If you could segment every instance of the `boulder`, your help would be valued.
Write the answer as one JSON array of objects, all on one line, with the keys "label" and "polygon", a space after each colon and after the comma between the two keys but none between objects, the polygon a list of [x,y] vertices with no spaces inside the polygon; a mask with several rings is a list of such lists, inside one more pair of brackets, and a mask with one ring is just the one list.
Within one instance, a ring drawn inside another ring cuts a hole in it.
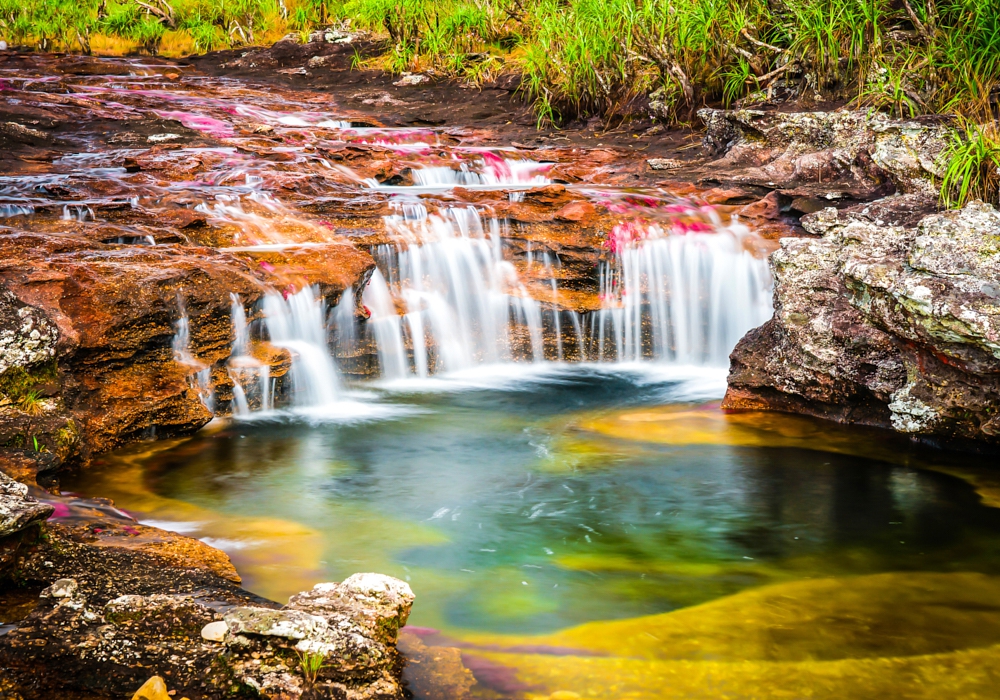
[{"label": "boulder", "polygon": [[703,143],[706,151],[718,159],[705,167],[711,179],[744,185],[770,187],[797,196],[823,197],[830,201],[848,198],[869,200],[895,192],[935,199],[938,193],[933,179],[944,174],[940,155],[947,145],[948,133],[944,123],[893,119],[883,114],[847,110],[791,113],[745,109],[737,110],[702,109],[697,113],[707,127]]},{"label": "boulder", "polygon": [[11,479],[0,472],[0,539],[15,534],[36,523],[45,520],[53,514],[54,509],[51,505],[40,503],[28,495],[28,487]]},{"label": "boulder", "polygon": [[771,321],[746,335],[731,355],[730,386],[724,406],[731,409],[760,408],[803,412],[844,422],[882,426],[934,442],[996,444],[1000,441],[1000,279],[1000,214],[991,206],[975,201],[961,210],[928,215],[914,227],[885,224],[874,211],[838,211],[832,208],[803,217],[803,224],[817,239],[785,239],[771,260],[775,282],[775,314]]}]

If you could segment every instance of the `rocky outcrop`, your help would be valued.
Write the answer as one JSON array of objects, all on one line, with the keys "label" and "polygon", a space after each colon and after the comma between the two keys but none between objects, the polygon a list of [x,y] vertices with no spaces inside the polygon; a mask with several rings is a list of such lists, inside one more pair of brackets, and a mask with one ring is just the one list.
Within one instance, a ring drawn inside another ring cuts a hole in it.
[{"label": "rocky outcrop", "polygon": [[943,174],[939,157],[947,142],[947,130],[938,122],[896,120],[879,113],[848,111],[786,113],[773,111],[703,109],[697,113],[706,126],[704,148],[718,159],[705,167],[713,179],[743,185],[755,185],[779,190],[790,196],[819,198],[833,201],[846,199],[869,200],[892,193],[917,194],[934,201],[938,194],[932,178]]},{"label": "rocky outcrop", "polygon": [[802,412],[845,422],[878,425],[937,442],[1000,444],[1000,214],[992,206],[974,202],[963,209],[924,217],[915,228],[888,224],[879,217],[880,207],[846,212],[829,209],[803,218],[803,224],[817,239],[786,239],[772,258],[775,287],[775,315],[770,322],[746,335],[731,355],[730,387],[723,406],[731,409],[758,408]]},{"label": "rocky outcrop", "polygon": [[[293,597],[285,608],[238,588],[239,579],[225,555],[196,540],[123,521],[92,520],[70,527],[48,523],[45,533],[12,553],[6,573],[0,568],[0,584],[14,580],[21,586],[43,586],[34,610],[0,638],[0,697],[37,697],[81,693],[103,697],[127,697],[153,675],[162,676],[181,697],[204,698],[256,697],[289,700],[299,697],[357,699],[405,697],[400,674],[404,663],[395,650],[399,628],[404,626],[414,599],[407,583],[376,574],[357,574],[340,583],[324,583]],[[51,513],[51,506],[36,505],[44,518]],[[26,487],[14,484],[17,499]]]}]

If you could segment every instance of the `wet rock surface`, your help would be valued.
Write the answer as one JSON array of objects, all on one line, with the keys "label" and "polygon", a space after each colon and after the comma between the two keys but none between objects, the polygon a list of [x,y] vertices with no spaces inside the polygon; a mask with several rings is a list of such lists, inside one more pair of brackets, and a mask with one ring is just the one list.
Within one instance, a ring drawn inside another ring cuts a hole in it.
[{"label": "wet rock surface", "polygon": [[775,282],[775,317],[746,336],[733,353],[726,407],[790,410],[852,423],[878,425],[939,443],[997,443],[1000,354],[997,331],[997,241],[1000,234],[1000,213],[987,204],[973,203],[961,210],[925,216],[916,227],[886,225],[875,213],[822,211],[803,219],[805,227],[820,238],[786,240],[772,259]]}]

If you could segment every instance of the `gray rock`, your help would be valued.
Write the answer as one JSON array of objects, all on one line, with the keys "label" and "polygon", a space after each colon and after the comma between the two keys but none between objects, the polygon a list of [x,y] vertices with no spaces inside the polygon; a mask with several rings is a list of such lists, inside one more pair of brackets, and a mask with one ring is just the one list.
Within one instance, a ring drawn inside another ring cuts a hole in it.
[{"label": "gray rock", "polygon": [[916,227],[886,225],[862,213],[827,210],[803,217],[803,226],[819,239],[785,239],[771,260],[775,281],[775,315],[769,323],[747,335],[731,355],[730,387],[725,404],[731,408],[768,408],[808,413],[845,422],[872,424],[919,436],[1000,443],[1000,292],[1000,214],[991,206],[976,202],[960,210],[925,216]]},{"label": "gray rock", "polygon": [[45,520],[53,514],[54,508],[47,504],[43,504],[28,496],[28,487],[15,481],[0,472],[0,538],[14,534],[35,523]]},{"label": "gray rock", "polygon": [[237,607],[223,615],[229,631],[233,635],[250,635],[271,636],[294,640],[300,640],[319,635],[327,631],[328,625],[324,618],[295,610],[277,610],[253,607]]},{"label": "gray rock", "polygon": [[0,375],[15,367],[29,367],[55,357],[59,334],[56,326],[40,309],[24,304],[6,288],[0,285]]},{"label": "gray rock", "polygon": [[882,190],[888,185],[898,192],[936,198],[937,192],[934,179],[942,174],[941,154],[947,143],[947,130],[943,125],[893,119],[883,114],[847,110],[791,113],[745,109],[739,110],[702,109],[697,113],[707,127],[703,145],[707,152],[720,158],[708,166],[708,171],[723,173],[725,182],[772,187],[812,196],[870,198],[888,193]]}]

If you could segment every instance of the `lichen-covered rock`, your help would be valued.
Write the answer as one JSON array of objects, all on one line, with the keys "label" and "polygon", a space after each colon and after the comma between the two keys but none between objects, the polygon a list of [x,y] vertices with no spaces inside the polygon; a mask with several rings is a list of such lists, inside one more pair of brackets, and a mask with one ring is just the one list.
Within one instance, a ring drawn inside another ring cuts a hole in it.
[{"label": "lichen-covered rock", "polygon": [[290,599],[288,608],[305,611],[319,615],[346,614],[356,623],[363,626],[376,639],[384,644],[396,644],[399,630],[405,625],[415,596],[406,583],[388,576],[372,573],[363,573],[351,576],[342,583],[319,583],[310,591],[297,594]]},{"label": "lichen-covered rock", "polygon": [[40,309],[23,303],[7,288],[0,284],[0,375],[15,367],[25,368],[52,359],[55,355],[59,336],[57,327]]},{"label": "lichen-covered rock", "polygon": [[408,613],[413,596],[404,582],[372,574],[358,575],[341,584],[320,584],[319,591],[335,587],[343,597],[324,597],[310,609],[282,608],[249,594],[210,568],[186,568],[183,562],[160,557],[156,548],[136,547],[135,543],[99,544],[74,539],[78,532],[56,526],[21,562],[22,577],[29,582],[47,582],[32,613],[0,640],[0,667],[8,673],[10,689],[58,696],[63,691],[125,697],[153,675],[165,676],[179,695],[214,700],[235,696],[291,700],[304,696],[342,700],[399,699],[405,696],[400,677],[402,662],[395,649],[395,636],[376,638],[376,633],[398,628]]},{"label": "lichen-covered rock", "polygon": [[28,487],[11,479],[0,472],[0,539],[16,533],[37,522],[45,520],[54,513],[54,508],[47,504],[39,503],[28,495]]},{"label": "lichen-covered rock", "polygon": [[833,200],[847,198],[872,199],[895,191],[934,198],[938,195],[932,180],[942,174],[941,154],[946,144],[946,129],[940,124],[892,119],[882,114],[846,110],[791,113],[745,109],[739,110],[704,109],[697,112],[706,126],[705,149],[720,159],[706,166],[714,179],[746,185],[766,186],[801,195],[818,196]]},{"label": "lichen-covered rock", "polygon": [[775,280],[775,315],[771,321],[748,334],[733,352],[727,408],[766,408],[809,413],[842,421],[879,425],[926,438],[997,443],[1000,439],[1000,268],[1000,213],[987,204],[973,203],[963,209],[924,217],[915,228],[887,225],[860,211],[841,212],[831,209],[803,218],[804,227],[821,238],[786,240],[771,259]]}]

